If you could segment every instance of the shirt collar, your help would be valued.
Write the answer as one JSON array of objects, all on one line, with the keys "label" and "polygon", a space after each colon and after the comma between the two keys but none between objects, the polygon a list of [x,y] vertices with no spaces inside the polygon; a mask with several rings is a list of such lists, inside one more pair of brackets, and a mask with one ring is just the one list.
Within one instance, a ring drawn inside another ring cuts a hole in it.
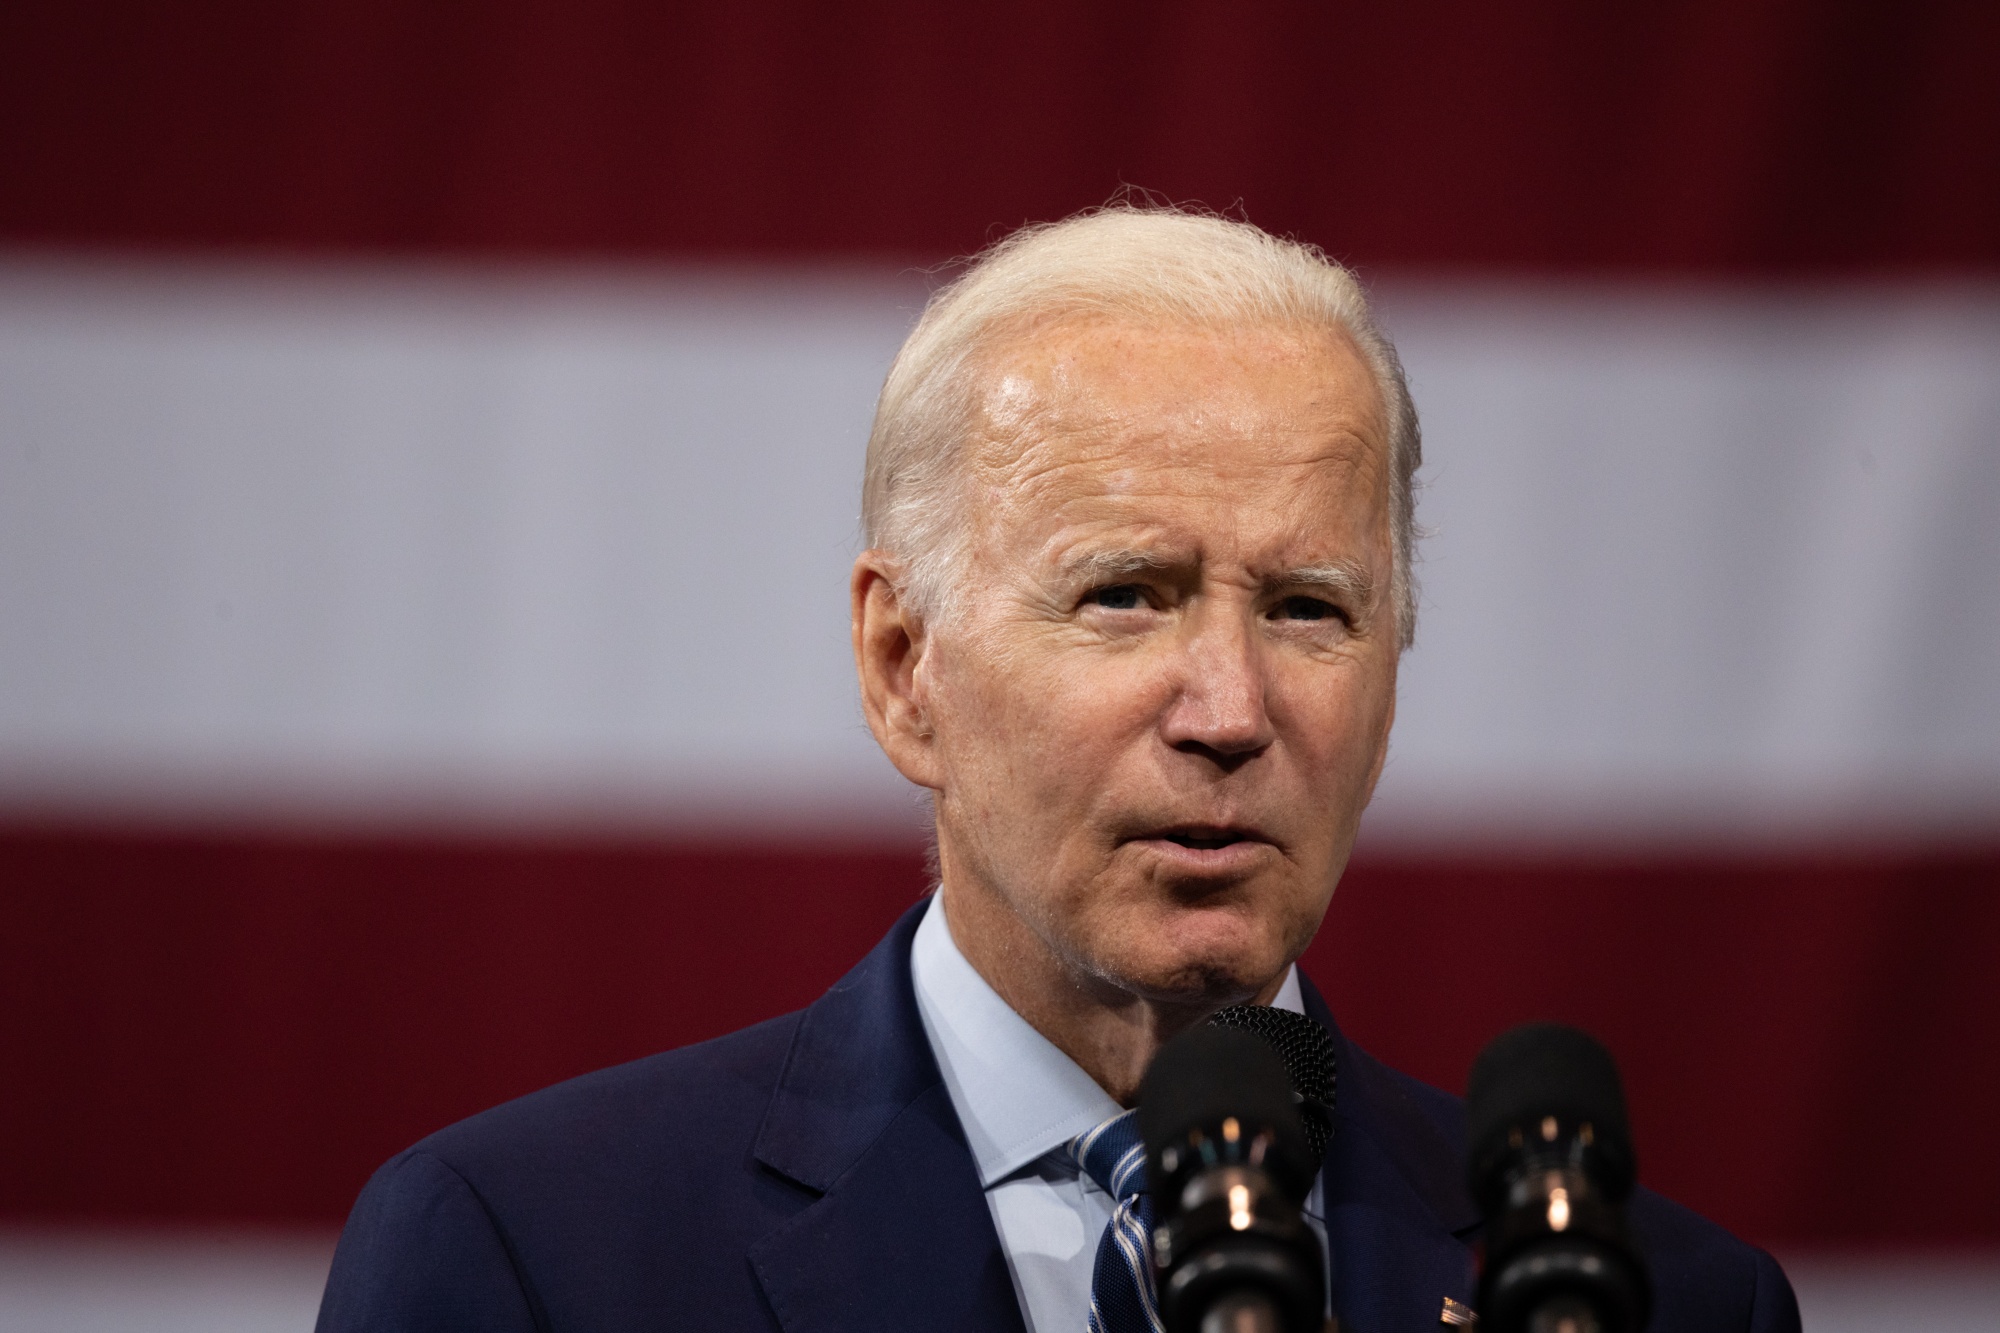
[{"label": "shirt collar", "polygon": [[[921,1019],[986,1189],[1123,1110],[1085,1071],[1013,1010],[966,960],[952,938],[940,901],[934,896],[914,936],[911,955],[912,976]],[[1296,967],[1288,970],[1273,1007],[1304,1012]]]}]

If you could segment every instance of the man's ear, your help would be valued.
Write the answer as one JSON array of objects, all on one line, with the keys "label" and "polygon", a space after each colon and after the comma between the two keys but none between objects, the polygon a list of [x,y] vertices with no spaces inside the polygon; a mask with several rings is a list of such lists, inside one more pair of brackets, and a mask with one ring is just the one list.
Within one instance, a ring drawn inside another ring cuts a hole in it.
[{"label": "man's ear", "polygon": [[899,561],[886,551],[870,549],[856,558],[850,581],[851,633],[863,710],[872,734],[894,766],[911,782],[936,790],[941,788],[935,746],[920,669],[928,642],[922,620],[898,592],[905,574]]}]

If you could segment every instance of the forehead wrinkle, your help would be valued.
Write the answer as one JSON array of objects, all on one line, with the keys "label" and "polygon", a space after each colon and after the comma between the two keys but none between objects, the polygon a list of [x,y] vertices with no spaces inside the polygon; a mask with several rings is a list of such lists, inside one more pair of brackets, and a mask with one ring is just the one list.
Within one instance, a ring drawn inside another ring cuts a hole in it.
[{"label": "forehead wrinkle", "polygon": [[[1235,486],[1244,477],[1273,470],[1300,477],[1293,498],[1307,501],[1321,486],[1303,484],[1317,472],[1325,477],[1322,495],[1331,522],[1356,482],[1375,499],[1386,499],[1388,474],[1372,380],[1364,376],[1360,403],[1331,382],[1280,412],[1255,393],[1239,402],[1203,394],[1201,383],[1184,384],[1168,396],[1132,399],[1121,391],[1137,369],[1103,357],[1103,346],[1067,344],[1059,332],[1052,340],[989,348],[960,478],[974,504],[966,519],[987,532],[1020,524],[1147,521],[1120,501],[1195,499]],[[1284,338],[1279,360],[1308,360],[1315,350]],[[1231,513],[1225,543],[1240,537],[1247,515]],[[1295,514],[1290,526],[1300,535],[1320,525]]]},{"label": "forehead wrinkle", "polygon": [[[1060,479],[1075,472],[1081,460],[1043,457],[994,488],[994,498],[1014,501],[984,506],[976,521],[984,530],[1048,524],[1034,562],[1062,577],[1089,567],[1102,574],[1221,566],[1240,569],[1246,581],[1268,585],[1287,580],[1362,590],[1373,585],[1364,562],[1328,552],[1326,543],[1345,530],[1343,494],[1352,488],[1338,482],[1328,494],[1297,486],[1273,509],[1207,508],[1201,494],[1231,484],[1230,469],[1202,475],[1202,485],[1187,492],[1165,487],[1166,509],[1160,508],[1161,493],[1143,483],[1144,473],[1160,469],[1137,468],[1141,484],[1092,485],[1065,496]],[[1297,466],[1365,472],[1365,462],[1348,449],[1336,449],[1309,460],[1288,460]],[[1293,572],[1310,570],[1326,576],[1292,578]],[[1181,506],[1183,501],[1200,507],[1191,515]]]},{"label": "forehead wrinkle", "polygon": [[1052,514],[1071,504],[1118,500],[1125,495],[1159,489],[1146,483],[1162,471],[1156,451],[1147,447],[1155,441],[1128,435],[1120,439],[1104,431],[1035,432],[1009,440],[989,438],[973,454],[974,478],[996,501],[1003,497]]},{"label": "forehead wrinkle", "polygon": [[[1210,453],[1215,439],[1183,438],[1182,433],[1150,424],[1146,429],[1117,433],[1106,430],[986,440],[974,451],[979,480],[988,486],[1033,499],[1050,491],[1069,491],[1063,502],[1118,501],[1129,496],[1161,492],[1191,496],[1232,486],[1245,476],[1276,470],[1308,477],[1323,470],[1333,473],[1332,485],[1343,489],[1351,477],[1376,491],[1386,479],[1378,454],[1364,438],[1342,431],[1302,456],[1244,458]],[[1309,432],[1289,429],[1281,434],[1296,437]]]}]

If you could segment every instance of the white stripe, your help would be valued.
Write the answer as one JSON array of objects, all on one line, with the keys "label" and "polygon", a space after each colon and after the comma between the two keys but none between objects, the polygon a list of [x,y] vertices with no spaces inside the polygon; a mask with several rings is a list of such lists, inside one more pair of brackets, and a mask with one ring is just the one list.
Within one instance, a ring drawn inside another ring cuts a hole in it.
[{"label": "white stripe", "polygon": [[1131,1178],[1145,1163],[1145,1150],[1143,1144],[1134,1144],[1112,1169],[1111,1176],[1114,1196],[1123,1199],[1127,1194]]},{"label": "white stripe", "polygon": [[[378,817],[734,819],[776,831],[836,814],[887,829],[912,819],[907,791],[854,718],[845,588],[863,444],[879,379],[922,294],[914,282],[783,275],[722,281],[685,273],[433,277],[412,269],[98,265],[15,259],[0,272],[0,804]],[[1388,293],[1385,304],[1425,421],[1423,625],[1401,675],[1395,753],[1369,817],[1369,838],[1800,829],[1843,835],[2000,818],[2000,450],[2000,294],[1919,287],[1765,297],[1549,287],[1532,294],[1441,286]],[[710,628],[759,624],[768,590],[783,590],[784,641]]]},{"label": "white stripe", "polygon": [[[1143,1248],[1143,1241],[1136,1241],[1128,1229],[1120,1223],[1120,1219],[1114,1217],[1114,1237],[1128,1270],[1128,1274],[1136,1286],[1141,1305],[1155,1330],[1160,1329],[1160,1321],[1150,1295],[1150,1284],[1142,1273],[1142,1268],[1150,1269],[1150,1253]],[[1131,1221],[1128,1214],[1124,1220]]]}]

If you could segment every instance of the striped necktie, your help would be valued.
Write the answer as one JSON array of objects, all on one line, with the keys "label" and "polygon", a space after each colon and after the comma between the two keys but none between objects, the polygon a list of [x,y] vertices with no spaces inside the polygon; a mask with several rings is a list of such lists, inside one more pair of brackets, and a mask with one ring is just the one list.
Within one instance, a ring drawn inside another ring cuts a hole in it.
[{"label": "striped necktie", "polygon": [[1153,1217],[1152,1200],[1147,1190],[1145,1150],[1139,1136],[1136,1111],[1127,1111],[1106,1121],[1072,1140],[1070,1151],[1079,1168],[1116,1201],[1115,1211],[1100,1241],[1094,1266],[1088,1333],[1163,1333],[1156,1297],[1150,1239]]}]

